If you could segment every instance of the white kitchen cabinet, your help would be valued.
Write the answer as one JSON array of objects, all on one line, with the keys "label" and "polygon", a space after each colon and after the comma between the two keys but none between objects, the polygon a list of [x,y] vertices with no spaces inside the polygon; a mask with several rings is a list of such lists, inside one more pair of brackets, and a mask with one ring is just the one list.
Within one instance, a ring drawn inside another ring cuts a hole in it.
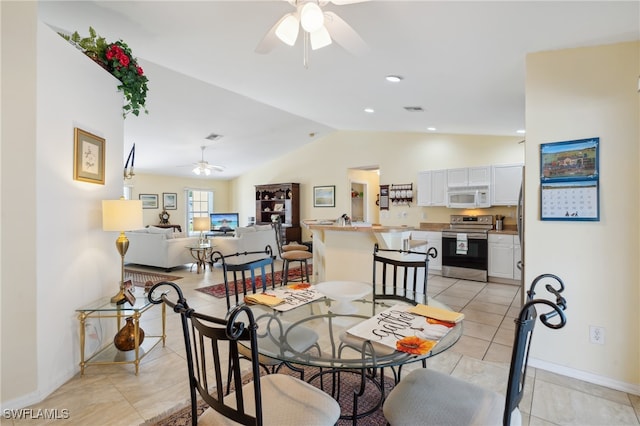
[{"label": "white kitchen cabinet", "polygon": [[482,166],[478,167],[472,167],[468,168],[468,186],[487,186],[491,184],[491,166]]},{"label": "white kitchen cabinet", "polygon": [[461,187],[468,186],[468,168],[457,168],[455,169],[447,169],[447,183],[448,187]]},{"label": "white kitchen cabinet", "polygon": [[492,180],[491,205],[505,205],[512,206],[517,205],[518,201],[519,192],[522,180],[522,164],[507,164],[503,165],[492,165]]},{"label": "white kitchen cabinet", "polygon": [[429,271],[441,272],[442,268],[442,232],[432,231],[412,231],[411,238],[414,242],[417,240],[426,240],[426,245],[417,246],[414,251],[425,252],[430,248],[434,246],[437,251],[437,258],[433,258],[429,257]]},{"label": "white kitchen cabinet", "polygon": [[447,185],[451,188],[473,186],[489,186],[491,183],[491,166],[482,166],[478,167],[474,167],[450,169],[447,170]]},{"label": "white kitchen cabinet", "polygon": [[509,279],[514,279],[514,236],[509,234],[496,234],[490,233],[488,236],[488,275],[491,277],[495,277]]},{"label": "white kitchen cabinet", "polygon": [[446,195],[447,179],[446,170],[434,170],[430,171],[418,172],[417,204],[420,206],[446,206]]}]

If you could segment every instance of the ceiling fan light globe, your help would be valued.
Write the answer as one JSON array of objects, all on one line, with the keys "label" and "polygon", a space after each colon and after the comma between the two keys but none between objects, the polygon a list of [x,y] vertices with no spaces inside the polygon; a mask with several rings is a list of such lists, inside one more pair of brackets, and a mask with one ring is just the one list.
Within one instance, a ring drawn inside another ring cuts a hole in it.
[{"label": "ceiling fan light globe", "polygon": [[290,46],[293,46],[296,42],[299,30],[299,22],[297,18],[294,14],[288,14],[277,27],[275,33],[276,35],[281,41]]},{"label": "ceiling fan light globe", "polygon": [[195,167],[192,171],[194,174],[199,175],[200,175],[201,171],[199,167]]},{"label": "ceiling fan light globe", "polygon": [[210,169],[206,168],[203,170],[205,175],[208,176],[209,176],[211,172]]},{"label": "ceiling fan light globe", "polygon": [[318,4],[312,2],[308,2],[303,5],[300,10],[300,19],[301,25],[306,32],[313,33],[324,27],[324,15],[321,9]]},{"label": "ceiling fan light globe", "polygon": [[310,34],[310,38],[311,46],[312,50],[316,50],[327,46],[331,44],[332,40],[328,31],[324,26],[318,30]]}]

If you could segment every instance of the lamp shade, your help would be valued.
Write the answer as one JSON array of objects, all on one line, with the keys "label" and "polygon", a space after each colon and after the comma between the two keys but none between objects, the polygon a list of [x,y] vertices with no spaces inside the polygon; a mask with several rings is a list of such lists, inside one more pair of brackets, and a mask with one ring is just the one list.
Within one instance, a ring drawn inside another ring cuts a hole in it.
[{"label": "lamp shade", "polygon": [[288,45],[293,46],[297,38],[299,30],[299,22],[296,16],[290,13],[285,16],[277,27],[275,33],[278,38],[282,41]]},{"label": "lamp shade", "polygon": [[193,227],[194,231],[209,231],[210,229],[210,221],[209,217],[194,217],[193,220]]},{"label": "lamp shade", "polygon": [[118,200],[102,200],[102,222],[104,231],[114,231],[121,232],[129,230],[138,229],[143,227],[143,218],[142,201],[138,200],[126,200],[122,198]]}]

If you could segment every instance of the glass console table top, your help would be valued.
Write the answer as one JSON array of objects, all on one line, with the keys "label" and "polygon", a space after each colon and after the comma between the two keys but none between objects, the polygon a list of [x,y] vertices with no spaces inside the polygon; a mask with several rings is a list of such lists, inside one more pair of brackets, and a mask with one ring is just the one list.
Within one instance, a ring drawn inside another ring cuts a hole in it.
[{"label": "glass console table top", "polygon": [[105,297],[77,309],[76,312],[93,312],[97,311],[104,312],[120,312],[124,315],[130,315],[134,312],[140,312],[152,305],[148,299],[146,294],[137,291],[133,294],[136,298],[135,303],[132,307],[128,302],[119,305],[110,302],[110,297]]}]

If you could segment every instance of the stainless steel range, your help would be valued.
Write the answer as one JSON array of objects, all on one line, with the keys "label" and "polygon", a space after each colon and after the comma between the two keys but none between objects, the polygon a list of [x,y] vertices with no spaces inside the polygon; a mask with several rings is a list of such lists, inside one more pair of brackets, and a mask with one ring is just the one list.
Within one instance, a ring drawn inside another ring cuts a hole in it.
[{"label": "stainless steel range", "polygon": [[488,231],[493,228],[493,215],[483,215],[473,216],[467,215],[451,215],[450,220],[450,228],[442,231],[442,276],[487,282],[488,260]]}]

